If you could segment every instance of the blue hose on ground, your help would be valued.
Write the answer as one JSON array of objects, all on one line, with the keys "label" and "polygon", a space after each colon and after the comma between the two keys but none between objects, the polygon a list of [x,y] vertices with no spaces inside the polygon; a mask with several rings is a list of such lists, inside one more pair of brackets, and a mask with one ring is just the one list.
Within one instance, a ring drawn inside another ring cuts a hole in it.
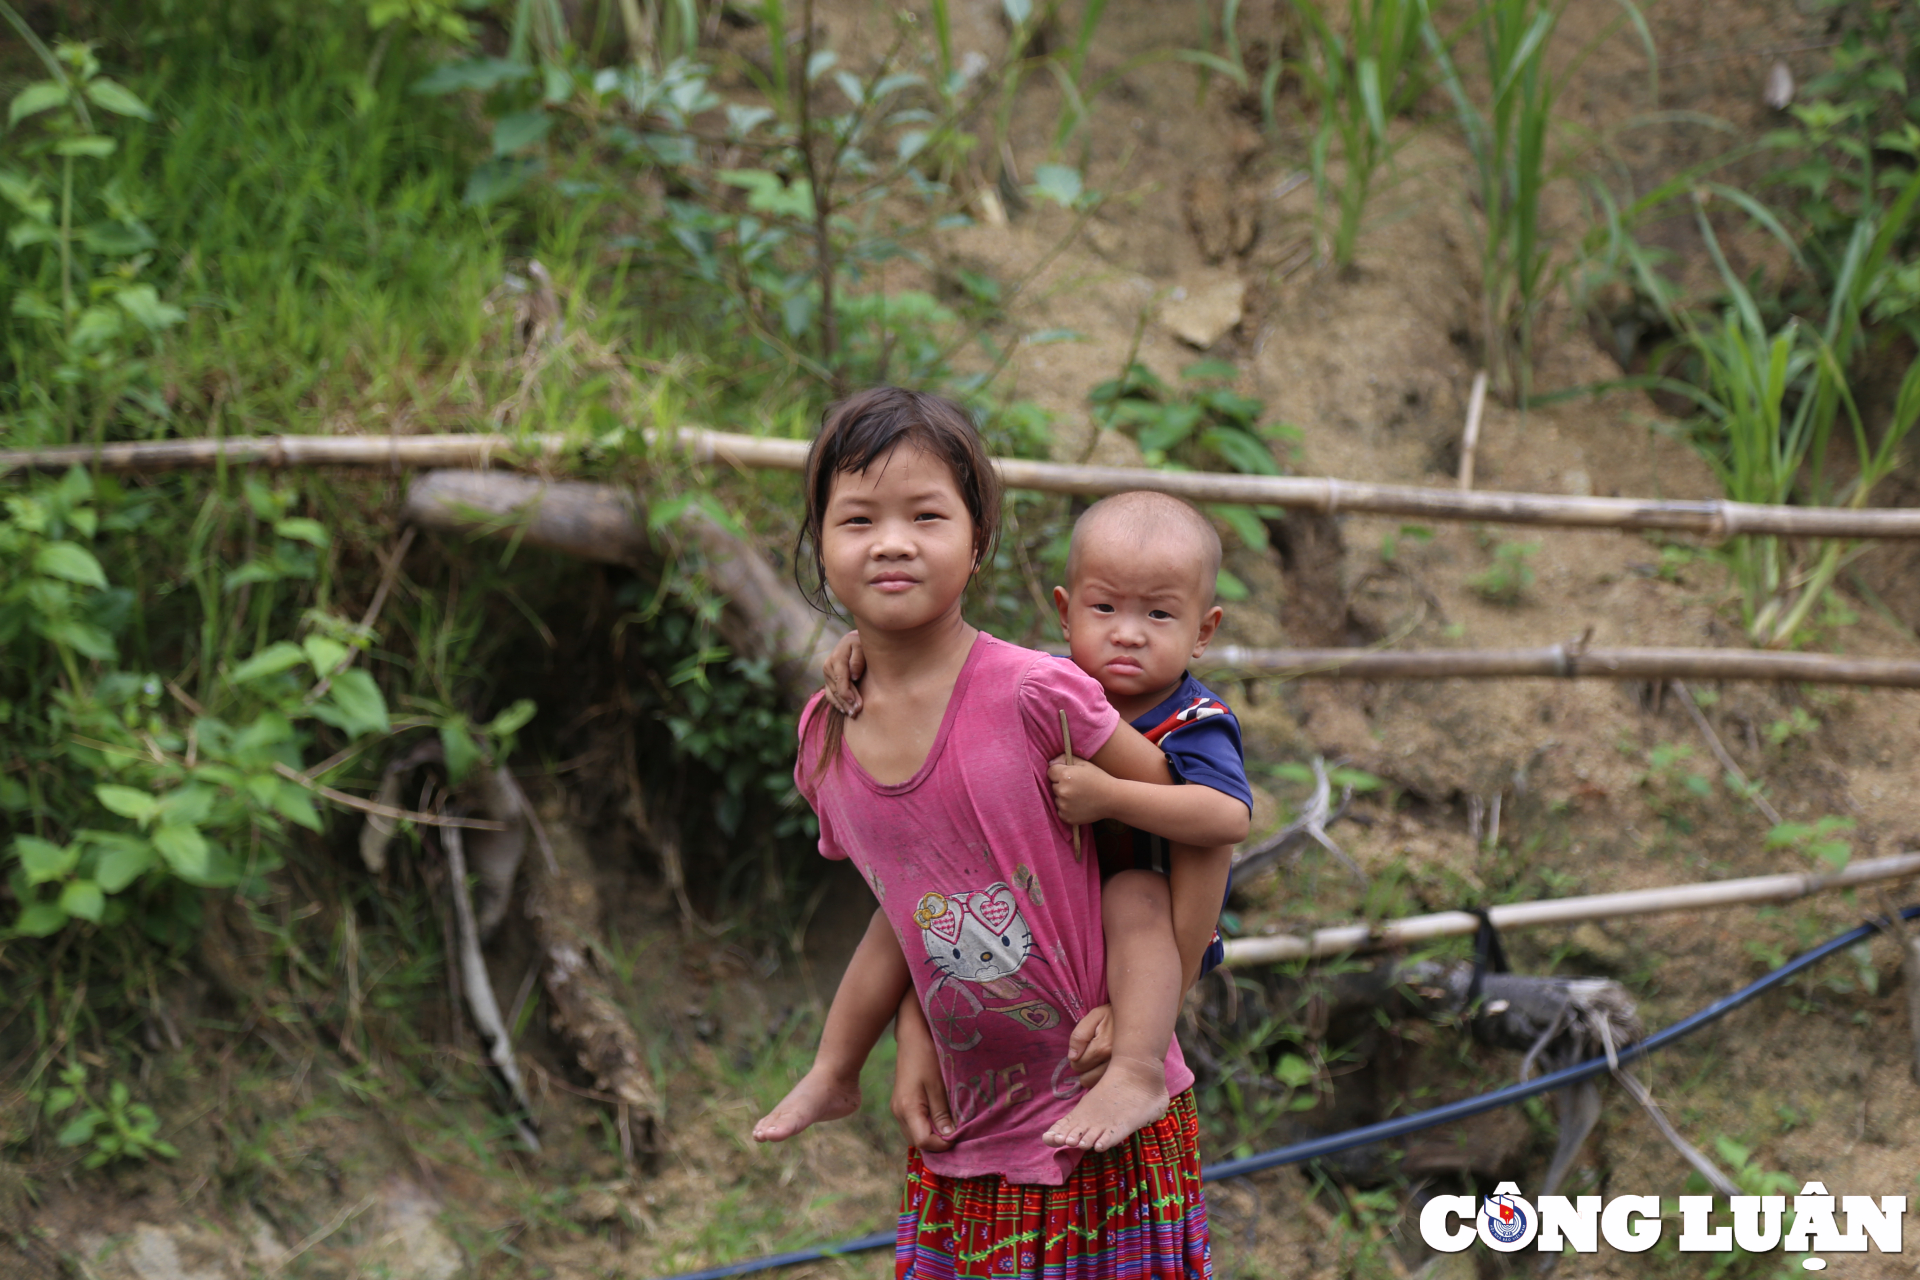
[{"label": "blue hose on ground", "polygon": [[[1221,1181],[1315,1159],[1474,1116],[1608,1072],[1611,1064],[1603,1056],[1534,1079],[1423,1111],[1207,1167],[1201,1172],[1205,1182]],[[1806,952],[1737,991],[1660,1032],[1618,1052],[1618,1061],[1624,1064],[1673,1043],[1709,1025],[1760,994],[1845,949],[1873,936],[1877,927],[1869,923],[1846,932]],[[893,1246],[896,1232],[888,1230],[826,1246],[771,1255],[663,1278],[667,1280],[715,1280]],[[1900,910],[1902,919],[1920,919],[1920,904]]]}]

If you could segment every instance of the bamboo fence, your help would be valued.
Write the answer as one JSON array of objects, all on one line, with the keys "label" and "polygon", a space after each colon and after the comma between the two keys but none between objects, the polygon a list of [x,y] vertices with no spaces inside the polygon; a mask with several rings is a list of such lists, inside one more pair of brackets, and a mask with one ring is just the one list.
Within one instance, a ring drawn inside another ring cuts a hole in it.
[{"label": "bamboo fence", "polygon": [[[1920,852],[1910,852],[1856,863],[1828,875],[1785,874],[1494,906],[1487,917],[1496,929],[1514,929],[1680,911],[1693,911],[1755,903],[1784,901],[1825,891],[1920,874]],[[1286,935],[1229,939],[1225,944],[1225,965],[1239,967],[1394,948],[1443,937],[1471,935],[1479,928],[1479,916],[1465,911],[1450,911],[1373,924],[1361,923],[1320,929],[1305,937]]]},{"label": "bamboo fence", "polygon": [[[1161,471],[1000,459],[996,465],[1009,488],[1093,497],[1134,489],[1156,490],[1196,502],[1276,506],[1331,514],[1346,513],[1527,525],[1687,532],[1718,540],[1745,534],[1837,538],[1920,539],[1920,509],[1813,508],[1706,500],[1656,500],[1474,491],[1366,483],[1315,477],[1285,477]],[[0,452],[0,473],[88,466],[105,470],[141,472],[231,464],[408,468],[494,465],[555,459],[583,445],[556,434],[519,437],[473,433],[411,436],[273,436],[155,441]],[[684,428],[673,433],[674,442],[699,462],[739,467],[797,471],[803,469],[807,442]]]},{"label": "bamboo fence", "polygon": [[1633,680],[1750,680],[1920,689],[1920,661],[1789,652],[1674,647],[1586,648],[1576,643],[1535,648],[1462,650],[1265,649],[1218,645],[1192,664],[1194,668],[1223,675],[1378,680],[1554,678]]}]

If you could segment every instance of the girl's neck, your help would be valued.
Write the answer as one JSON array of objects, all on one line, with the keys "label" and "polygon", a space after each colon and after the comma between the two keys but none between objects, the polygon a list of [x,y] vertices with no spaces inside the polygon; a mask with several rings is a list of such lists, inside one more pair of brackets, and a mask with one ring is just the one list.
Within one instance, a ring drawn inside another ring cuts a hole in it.
[{"label": "girl's neck", "polygon": [[964,664],[979,631],[965,621],[956,602],[954,607],[921,626],[905,630],[872,629],[856,617],[865,658],[864,687],[877,693],[888,687],[909,684],[928,677],[944,675],[951,679]]}]

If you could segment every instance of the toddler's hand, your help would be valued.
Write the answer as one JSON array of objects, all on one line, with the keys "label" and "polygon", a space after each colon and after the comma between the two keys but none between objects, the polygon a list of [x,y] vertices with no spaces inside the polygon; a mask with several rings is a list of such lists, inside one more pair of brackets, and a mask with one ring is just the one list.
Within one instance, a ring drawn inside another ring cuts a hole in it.
[{"label": "toddler's hand", "polygon": [[1060,756],[1049,763],[1048,774],[1059,818],[1072,827],[1097,821],[1110,815],[1107,786],[1112,777],[1092,762],[1083,759]]},{"label": "toddler's hand", "polygon": [[1074,1070],[1083,1089],[1091,1089],[1104,1074],[1112,1053],[1112,1011],[1110,1003],[1093,1009],[1078,1022],[1070,1037],[1068,1058],[1070,1067]]},{"label": "toddler's hand", "polygon": [[864,653],[859,634],[856,630],[847,633],[836,645],[823,664],[824,692],[829,703],[850,718],[857,718],[863,704],[857,685],[864,674]]}]

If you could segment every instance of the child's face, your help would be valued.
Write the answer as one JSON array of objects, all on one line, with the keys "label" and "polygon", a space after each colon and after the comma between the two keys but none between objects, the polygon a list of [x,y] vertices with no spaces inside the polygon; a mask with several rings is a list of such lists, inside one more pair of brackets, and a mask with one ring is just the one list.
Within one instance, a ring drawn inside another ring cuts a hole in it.
[{"label": "child's face", "polygon": [[876,460],[865,472],[839,474],[833,479],[822,523],[821,551],[827,582],[835,597],[852,613],[862,631],[906,631],[935,621],[958,606],[974,567],[974,526],[948,465],[918,448],[903,446]]},{"label": "child's face", "polygon": [[1162,542],[1093,539],[1080,551],[1075,580],[1066,588],[1055,588],[1054,597],[1075,664],[1098,681],[1116,704],[1166,695],[1179,681],[1188,661],[1201,655],[1218,627],[1222,609],[1208,603],[1199,580],[1199,551],[1177,535]]}]

